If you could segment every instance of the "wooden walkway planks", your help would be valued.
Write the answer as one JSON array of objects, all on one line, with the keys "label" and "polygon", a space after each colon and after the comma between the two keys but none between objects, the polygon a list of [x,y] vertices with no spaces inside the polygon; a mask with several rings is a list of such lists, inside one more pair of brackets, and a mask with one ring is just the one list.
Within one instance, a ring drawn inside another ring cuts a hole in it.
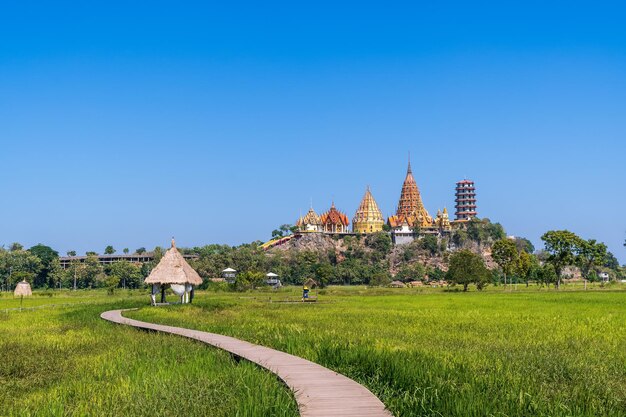
[{"label": "wooden walkway planks", "polygon": [[365,387],[346,377],[320,365],[299,357],[269,348],[243,341],[232,337],[201,331],[155,324],[126,318],[120,314],[125,310],[113,310],[101,313],[101,318],[116,323],[128,325],[138,328],[175,334],[203,342],[219,348],[258,364],[277,375],[294,393],[302,417],[357,417],[392,416],[381,401]]}]

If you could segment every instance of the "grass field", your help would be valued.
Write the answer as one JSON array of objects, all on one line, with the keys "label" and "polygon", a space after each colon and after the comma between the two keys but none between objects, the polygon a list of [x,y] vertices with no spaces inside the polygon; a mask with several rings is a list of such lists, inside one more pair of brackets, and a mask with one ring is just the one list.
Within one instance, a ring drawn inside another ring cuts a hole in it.
[{"label": "grass field", "polygon": [[[320,291],[320,303],[280,303],[298,298],[299,290],[290,288],[276,292],[227,293],[198,292],[194,304],[144,309],[126,313],[129,317],[227,334],[302,356],[344,373],[369,387],[398,416],[626,416],[626,290],[608,289],[549,291],[520,286],[516,292],[503,292],[501,287],[482,292],[447,292],[440,289],[375,289],[335,287]],[[175,336],[147,333],[99,320],[99,313],[109,309],[147,305],[145,292],[121,292],[112,297],[96,291],[35,296],[24,301],[25,311],[13,310],[20,301],[0,296],[0,415],[89,415],[132,416],[136,415],[297,416],[297,408],[291,394],[272,374],[244,361],[237,362],[224,352]]]},{"label": "grass field", "polygon": [[171,416],[178,415],[211,416],[297,416],[297,408],[290,391],[272,375],[245,361],[236,362],[226,353],[199,343],[172,336],[146,333],[106,322],[98,318],[101,312],[114,308],[146,305],[146,294],[131,293],[110,297],[99,291],[81,291],[51,296],[35,296],[25,300],[24,305],[37,309],[19,311],[5,310],[20,304],[8,296],[0,299],[0,416]]},{"label": "grass field", "polygon": [[437,290],[392,290],[353,288],[336,288],[323,291],[319,303],[279,303],[280,298],[296,297],[296,291],[273,294],[247,294],[209,293],[198,295],[194,305],[142,310],[127,314],[135,318],[227,334],[302,356],[341,372],[365,384],[398,416],[626,416],[626,291],[539,291],[533,290],[504,293],[499,288],[483,293],[460,293]]}]

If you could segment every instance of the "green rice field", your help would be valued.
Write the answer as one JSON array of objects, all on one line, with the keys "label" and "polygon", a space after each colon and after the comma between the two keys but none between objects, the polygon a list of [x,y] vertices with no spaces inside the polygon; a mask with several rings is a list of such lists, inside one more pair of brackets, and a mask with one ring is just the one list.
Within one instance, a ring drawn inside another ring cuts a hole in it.
[{"label": "green rice field", "polygon": [[236,361],[224,352],[196,342],[169,335],[142,332],[135,329],[106,322],[99,318],[100,313],[109,309],[145,305],[146,295],[129,293],[119,297],[111,297],[100,291],[80,291],[51,297],[35,295],[24,301],[24,305],[39,307],[32,310],[5,310],[16,306],[16,300],[6,296],[0,299],[0,415],[5,416],[283,416],[298,416],[297,407],[290,391],[272,375],[245,361]]},{"label": "green rice field", "polygon": [[563,291],[519,287],[518,291],[504,292],[501,287],[482,292],[450,292],[439,289],[367,289],[363,287],[333,287],[320,291],[318,303],[297,303],[299,289],[289,288],[274,292],[198,292],[194,304],[150,308],[145,292],[121,292],[113,296],[93,291],[31,297],[23,305],[37,309],[12,310],[18,303],[10,297],[0,297],[0,415],[121,415],[297,416],[297,407],[290,392],[270,373],[213,348],[174,336],[148,333],[102,321],[98,315],[107,309],[143,306],[140,310],[125,313],[128,317],[230,335],[305,357],[342,373],[366,385],[398,416],[626,416],[626,292],[617,287],[584,291],[572,287]]}]

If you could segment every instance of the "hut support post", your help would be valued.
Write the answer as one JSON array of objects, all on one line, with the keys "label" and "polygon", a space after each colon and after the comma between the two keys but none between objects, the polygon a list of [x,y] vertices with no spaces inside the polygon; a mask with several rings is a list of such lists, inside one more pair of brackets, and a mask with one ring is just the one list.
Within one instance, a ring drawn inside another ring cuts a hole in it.
[{"label": "hut support post", "polygon": [[189,302],[191,303],[193,302],[194,294],[194,287],[191,288],[191,289]]},{"label": "hut support post", "polygon": [[166,302],[165,291],[165,286],[161,284],[161,303],[165,303]]}]

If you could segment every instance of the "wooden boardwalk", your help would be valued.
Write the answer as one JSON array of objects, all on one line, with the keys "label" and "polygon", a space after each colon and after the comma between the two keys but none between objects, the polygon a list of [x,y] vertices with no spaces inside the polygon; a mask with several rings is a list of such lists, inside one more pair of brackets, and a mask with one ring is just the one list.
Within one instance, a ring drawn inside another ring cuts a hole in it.
[{"label": "wooden boardwalk", "polygon": [[179,335],[206,343],[224,350],[262,366],[277,375],[294,393],[299,409],[300,415],[304,417],[355,417],[392,416],[381,401],[366,388],[345,376],[320,365],[299,357],[269,348],[247,342],[231,337],[212,333],[139,321],[123,317],[122,310],[113,310],[101,313],[101,318],[116,323],[128,325],[142,329],[169,333]]}]

